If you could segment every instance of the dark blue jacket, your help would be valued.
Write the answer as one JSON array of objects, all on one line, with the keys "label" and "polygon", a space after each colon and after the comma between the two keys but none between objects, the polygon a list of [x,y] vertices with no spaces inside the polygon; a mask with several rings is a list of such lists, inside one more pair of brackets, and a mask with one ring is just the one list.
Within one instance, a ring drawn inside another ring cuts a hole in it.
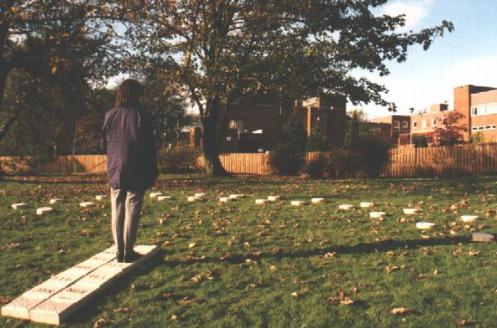
[{"label": "dark blue jacket", "polygon": [[158,175],[155,140],[151,118],[147,112],[131,108],[121,107],[116,107],[106,112],[103,127],[103,140],[107,155],[107,163],[109,186],[115,189],[124,189],[132,191],[143,191],[151,187],[154,183]]}]

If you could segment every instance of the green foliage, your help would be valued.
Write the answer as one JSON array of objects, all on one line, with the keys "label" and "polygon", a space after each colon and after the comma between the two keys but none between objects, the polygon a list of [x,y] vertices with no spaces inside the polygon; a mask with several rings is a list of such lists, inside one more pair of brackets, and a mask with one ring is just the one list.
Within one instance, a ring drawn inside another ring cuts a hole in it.
[{"label": "green foliage", "polygon": [[330,150],[331,145],[327,136],[322,134],[319,130],[320,129],[315,129],[309,138],[308,138],[305,149],[306,152],[319,151],[325,151]]},{"label": "green foliage", "polygon": [[428,147],[428,144],[427,139],[425,136],[421,135],[422,136],[413,136],[413,143],[415,147],[418,147],[423,148]]},{"label": "green foliage", "polygon": [[333,148],[330,152],[324,153],[304,165],[304,173],[308,174],[312,177],[322,177],[338,179],[349,178],[375,178],[379,176],[383,167],[385,166],[388,160],[388,151],[391,145],[381,139],[375,138],[371,137],[358,137],[354,145]]},{"label": "green foliage", "polygon": [[[18,107],[13,110],[3,104],[4,96],[8,97],[6,88],[10,74],[14,74],[17,69],[29,75],[26,79],[30,80],[32,87],[42,89],[48,84],[60,90],[59,98],[65,102],[66,110],[58,114],[60,118],[65,120],[68,127],[74,134],[76,121],[85,111],[85,97],[90,86],[103,85],[108,76],[112,76],[122,69],[124,65],[118,65],[127,49],[117,45],[114,31],[116,21],[123,18],[121,5],[116,3],[109,7],[109,1],[80,1],[32,0],[28,4],[24,1],[2,1],[0,5],[0,84],[0,142],[20,117]],[[29,115],[31,119],[36,119],[36,112],[30,112],[31,106],[25,106],[23,116]],[[73,142],[74,136],[66,139]],[[47,127],[57,129],[56,125]],[[52,109],[47,105],[47,111]],[[37,106],[44,106],[41,102]]]},{"label": "green foliage", "polygon": [[162,149],[158,153],[158,157],[157,159],[160,172],[165,173],[181,173],[198,171],[197,163],[199,156],[199,151],[191,147],[188,143],[184,142],[179,142],[170,146]]},{"label": "green foliage", "polygon": [[299,117],[294,113],[284,127],[281,139],[275,147],[270,158],[272,164],[276,169],[279,174],[286,175],[296,175],[300,170],[304,162],[305,149],[307,141],[306,135],[302,125],[303,124]]},{"label": "green foliage", "polygon": [[136,25],[128,31],[134,42],[134,48],[141,50],[137,60],[145,65],[157,65],[169,73],[171,82],[180,83],[187,90],[192,101],[198,106],[208,144],[216,148],[212,153],[217,153],[226,127],[226,122],[217,123],[225,109],[230,113],[230,105],[245,95],[275,94],[280,105],[286,100],[300,99],[321,92],[344,95],[354,102],[372,102],[383,105],[388,104],[383,98],[385,87],[367,79],[352,76],[351,72],[358,68],[385,75],[390,74],[385,63],[390,60],[405,61],[409,47],[420,44],[426,51],[434,39],[453,29],[452,23],[444,21],[438,26],[424,29],[419,32],[398,32],[398,28],[405,25],[405,16],[376,15],[375,11],[387,1],[368,0],[358,1],[223,1],[215,2],[205,0],[201,1],[175,1],[170,6],[160,2],[145,3]]},{"label": "green foliage", "polygon": [[485,142],[485,139],[483,133],[479,132],[475,133],[474,132],[471,136],[471,143],[474,144],[480,144]]}]

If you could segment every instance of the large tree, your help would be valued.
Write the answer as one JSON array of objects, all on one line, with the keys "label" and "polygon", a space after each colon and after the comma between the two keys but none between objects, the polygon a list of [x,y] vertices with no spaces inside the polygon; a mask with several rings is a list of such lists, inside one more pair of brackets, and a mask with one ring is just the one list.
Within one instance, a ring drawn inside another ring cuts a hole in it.
[{"label": "large tree", "polygon": [[128,1],[121,1],[117,4],[101,0],[78,1],[42,0],[1,0],[0,5],[0,140],[2,140],[21,114],[21,110],[30,110],[25,106],[18,106],[9,112],[7,106],[4,106],[5,90],[9,75],[14,70],[23,70],[33,81],[50,82],[58,81],[60,86],[64,88],[62,95],[74,113],[71,117],[77,118],[82,109],[82,90],[93,83],[117,72],[115,63],[127,49],[120,47],[117,32],[118,22],[127,20],[133,7],[126,8]]},{"label": "large tree", "polygon": [[444,21],[438,26],[415,32],[400,32],[399,28],[405,25],[405,17],[375,14],[375,8],[385,4],[388,0],[324,0],[320,1],[302,0],[269,1],[251,0],[180,0],[153,2],[142,6],[139,28],[134,30],[136,49],[142,49],[142,55],[155,64],[162,62],[171,73],[172,80],[183,84],[199,110],[203,127],[202,145],[208,174],[225,174],[219,159],[220,144],[227,125],[232,104],[244,95],[267,89],[283,97],[293,97],[315,95],[319,92],[328,92],[344,95],[354,102],[373,102],[386,105],[382,95],[386,88],[363,78],[356,78],[350,74],[355,69],[364,69],[384,75],[389,73],[386,63],[390,60],[406,61],[408,46],[420,44],[426,51],[434,38],[454,29],[450,22]]}]

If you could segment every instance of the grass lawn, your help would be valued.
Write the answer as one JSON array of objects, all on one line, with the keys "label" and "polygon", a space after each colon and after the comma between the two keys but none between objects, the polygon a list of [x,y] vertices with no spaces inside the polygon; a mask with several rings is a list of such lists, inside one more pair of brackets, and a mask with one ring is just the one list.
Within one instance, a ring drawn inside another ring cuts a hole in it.
[{"label": "grass lawn", "polygon": [[[102,326],[130,327],[200,326],[219,327],[379,327],[446,327],[464,325],[495,327],[497,323],[497,243],[473,243],[469,241],[470,228],[459,221],[460,214],[480,215],[477,230],[497,234],[497,186],[495,177],[436,180],[385,179],[360,181],[303,180],[296,178],[247,178],[205,179],[200,176],[163,176],[155,190],[171,195],[173,200],[150,201],[147,192],[138,239],[139,243],[155,243],[162,246],[162,253],[128,277],[120,280],[68,322],[67,327],[90,327],[99,319]],[[98,203],[96,207],[84,209],[77,205],[82,201],[94,201],[94,195],[108,192],[105,183],[78,183],[32,182],[4,182],[0,184],[0,301],[6,302],[38,283],[111,245],[109,200]],[[383,220],[369,219],[369,209],[337,210],[337,203],[357,204],[362,201],[372,201],[389,215]],[[35,215],[35,206],[48,206],[48,199],[61,196],[65,201],[54,206],[56,212],[40,217]],[[298,207],[290,206],[290,199],[308,200],[312,196],[326,197],[326,203]],[[247,197],[227,204],[219,204],[218,196],[241,192]],[[263,206],[255,204],[255,198],[264,198],[271,194],[281,195],[281,201]],[[414,227],[416,221],[432,221],[437,227],[429,232],[421,232]],[[1,327],[23,327],[32,325],[22,321],[0,318]],[[185,198],[195,192],[207,192],[208,201],[189,203]],[[409,206],[420,206],[423,210],[418,216],[404,216],[402,209]],[[12,211],[10,204],[21,201],[29,202],[30,208]],[[411,311],[403,315],[390,313],[392,308],[405,307]]]}]

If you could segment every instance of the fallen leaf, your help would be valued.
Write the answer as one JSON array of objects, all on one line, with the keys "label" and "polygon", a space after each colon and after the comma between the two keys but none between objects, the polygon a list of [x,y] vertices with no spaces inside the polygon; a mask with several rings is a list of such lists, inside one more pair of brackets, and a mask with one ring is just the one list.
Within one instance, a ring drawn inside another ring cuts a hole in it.
[{"label": "fallen leaf", "polygon": [[6,304],[11,302],[11,299],[7,297],[3,296],[0,295],[0,304]]},{"label": "fallen leaf", "polygon": [[336,253],[337,252],[328,252],[324,254],[324,257],[327,258],[331,258],[335,257]]},{"label": "fallen leaf", "polygon": [[131,310],[127,307],[120,307],[118,308],[117,308],[113,311],[116,313],[127,313]]},{"label": "fallen leaf", "polygon": [[94,322],[93,328],[100,328],[108,325],[112,322],[109,319],[105,318],[101,318]]},{"label": "fallen leaf", "polygon": [[340,301],[340,304],[345,305],[350,305],[354,304],[354,301],[348,297],[346,297]]}]

